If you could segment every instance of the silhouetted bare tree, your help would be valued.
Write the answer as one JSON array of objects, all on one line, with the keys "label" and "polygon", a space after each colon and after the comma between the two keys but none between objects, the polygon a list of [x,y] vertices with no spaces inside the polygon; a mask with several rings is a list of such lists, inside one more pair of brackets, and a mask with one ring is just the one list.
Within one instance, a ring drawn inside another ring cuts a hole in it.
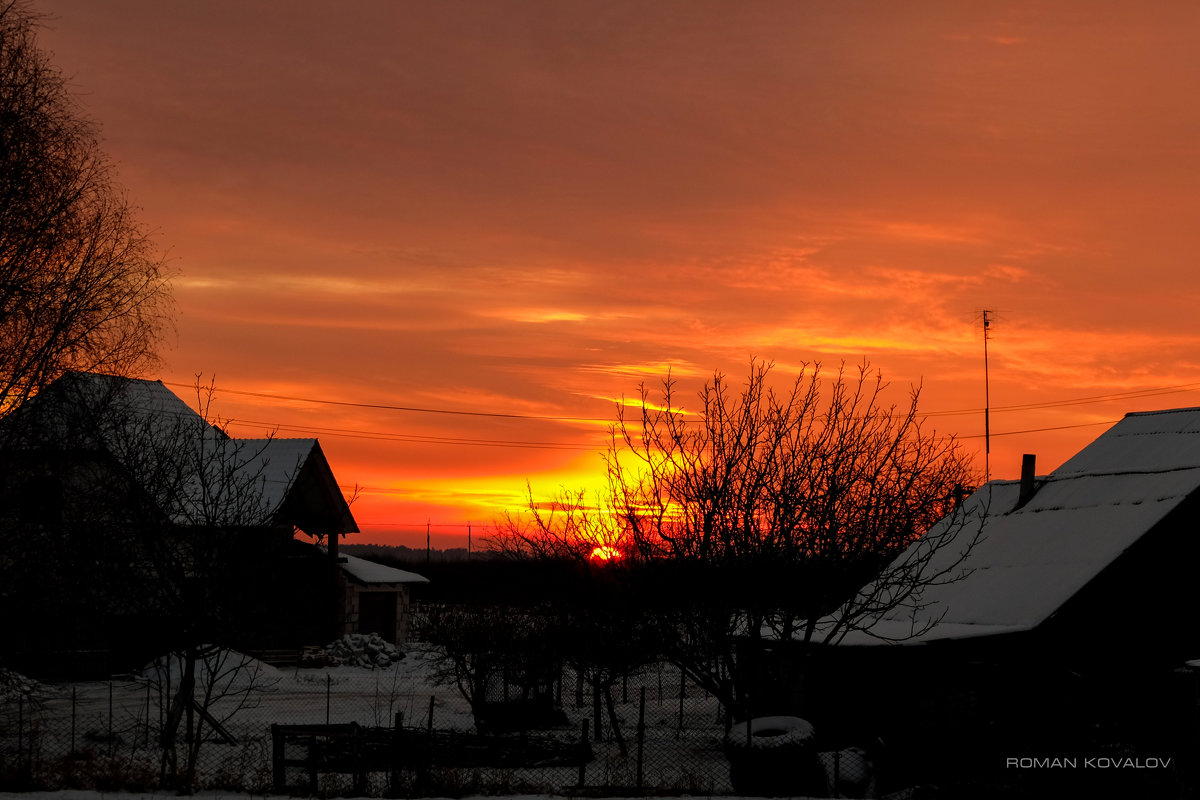
[{"label": "silhouetted bare tree", "polygon": [[[229,715],[244,707],[265,686],[256,664],[222,646],[238,640],[254,622],[253,611],[271,549],[280,543],[264,540],[262,533],[276,527],[277,495],[268,485],[269,447],[274,438],[234,439],[225,433],[226,422],[213,412],[214,386],[196,381],[196,413],[176,413],[170,408],[147,414],[143,397],[123,391],[128,385],[114,381],[112,393],[80,404],[94,415],[89,426],[104,442],[126,478],[143,493],[142,514],[123,538],[129,585],[138,587],[141,604],[171,627],[171,654],[157,672],[172,696],[160,734],[164,779],[182,788],[191,786],[205,727],[219,728],[216,706],[230,706]],[[277,537],[290,539],[293,531],[288,525]]]},{"label": "silhouetted bare tree", "polygon": [[518,607],[490,604],[468,603],[464,604],[425,604],[418,618],[418,637],[434,648],[438,658],[434,676],[438,682],[455,687],[471,707],[478,730],[485,732],[519,730],[544,726],[553,713],[549,691],[551,684],[561,675],[562,657],[559,647],[561,632],[558,615],[545,607]]},{"label": "silhouetted bare tree", "polygon": [[[8,614],[77,635],[80,626],[55,620],[59,610],[72,610],[99,628],[114,625],[125,648],[134,649],[125,636],[139,636],[137,651],[150,647],[170,650],[170,679],[161,683],[168,696],[160,735],[164,779],[182,788],[190,786],[205,726],[219,728],[218,705],[235,712],[261,683],[255,665],[225,648],[240,642],[260,624],[255,613],[266,596],[281,549],[293,538],[293,528],[275,519],[283,493],[272,481],[285,481],[300,467],[294,452],[272,450],[273,438],[233,439],[212,411],[212,386],[197,385],[197,411],[155,383],[70,372],[1,421],[7,430],[0,478],[0,498],[16,498],[30,486],[52,486],[32,507],[0,516],[0,597]],[[272,457],[286,459],[275,469],[268,469]]]},{"label": "silhouetted bare tree", "polygon": [[39,18],[23,0],[0,0],[0,416],[68,369],[127,373],[136,372],[154,353],[156,343],[169,321],[169,288],[162,261],[115,180],[115,169],[99,146],[97,125],[83,116],[62,75],[38,45],[36,35]]},{"label": "silhouetted bare tree", "polygon": [[642,384],[635,419],[620,405],[606,457],[607,481],[603,496],[590,503],[584,493],[565,492],[545,507],[531,500],[528,516],[509,518],[496,540],[509,554],[586,558],[600,545],[620,551],[624,569],[636,564],[655,590],[663,651],[731,709],[745,708],[745,689],[737,679],[737,650],[765,639],[831,643],[896,609],[919,606],[925,586],[959,578],[958,559],[935,574],[922,569],[937,551],[953,547],[965,553],[973,542],[958,540],[958,524],[898,557],[939,520],[955,511],[974,475],[959,443],[925,428],[918,412],[919,388],[912,388],[904,405],[889,405],[884,399],[886,383],[867,366],[839,370],[831,381],[824,381],[819,367],[806,368],[782,391],[771,386],[771,366],[754,361],[739,392],[719,372],[702,388],[695,410],[685,408],[676,381],[668,376],[656,394]]}]

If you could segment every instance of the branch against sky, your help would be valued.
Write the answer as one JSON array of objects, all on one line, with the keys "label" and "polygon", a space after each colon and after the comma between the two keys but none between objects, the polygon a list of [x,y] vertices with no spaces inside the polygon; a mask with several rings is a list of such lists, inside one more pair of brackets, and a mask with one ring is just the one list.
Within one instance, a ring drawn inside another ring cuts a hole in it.
[{"label": "branch against sky", "polygon": [[582,423],[403,413],[269,400],[264,393],[384,405],[592,419],[609,416],[610,400],[643,378],[653,384],[669,362],[681,381],[712,370],[739,371],[748,352],[781,364],[870,360],[900,386],[922,379],[922,411],[951,412],[938,425],[982,453],[984,392],[977,314],[982,307],[1006,312],[992,351],[992,474],[1014,478],[1024,451],[1053,468],[1125,412],[1196,404],[1200,345],[1195,313],[1200,117],[1200,62],[1190,57],[1197,16],[1185,0],[887,4],[555,2],[402,4],[365,0],[331,15],[322,4],[280,1],[167,4],[150,0],[36,0],[53,19],[39,33],[95,118],[127,187],[187,269],[172,287],[180,309],[178,343],[161,377],[183,384],[197,371],[215,371],[229,389],[257,392],[228,400],[230,416],[321,434],[328,455],[366,487],[355,514],[373,540],[424,546],[430,520],[434,546],[466,545],[467,524],[519,504],[525,477],[542,487],[599,483],[600,427]]},{"label": "branch against sky", "polygon": [[151,364],[170,317],[169,285],[162,261],[115,178],[115,167],[99,146],[98,127],[84,116],[61,74],[38,44],[36,31],[41,21],[26,1],[14,0],[0,6],[0,196],[0,416],[69,369],[131,374]]},{"label": "branch against sky", "polygon": [[[954,545],[971,546],[954,535],[964,525],[951,525],[936,539],[921,539],[938,521],[955,512],[976,475],[957,441],[927,428],[918,413],[919,387],[912,388],[905,404],[887,405],[883,377],[868,366],[842,367],[827,380],[816,364],[777,389],[771,365],[753,360],[740,389],[719,372],[702,388],[693,412],[669,375],[657,393],[642,385],[635,417],[621,404],[606,457],[608,484],[597,499],[564,490],[550,505],[530,501],[530,514],[509,518],[497,537],[498,547],[514,557],[593,559],[607,547],[619,555],[608,568],[633,570],[660,583],[661,642],[667,654],[731,707],[745,704],[745,687],[736,684],[736,642],[769,639],[831,641],[895,608],[919,602],[923,582],[954,580],[956,563],[932,576],[924,568],[934,554]],[[914,559],[894,561],[919,540]]]},{"label": "branch against sky", "polygon": [[[212,387],[196,382],[197,411],[154,382],[70,372],[6,417],[4,492],[7,499],[31,494],[44,501],[0,520],[0,563],[5,583],[25,588],[24,593],[5,592],[6,613],[17,614],[17,603],[31,604],[37,611],[23,611],[23,625],[68,616],[77,632],[90,623],[103,632],[110,626],[119,633],[101,633],[101,640],[122,658],[170,652],[181,667],[168,710],[163,713],[160,740],[163,776],[182,788],[191,785],[206,717],[195,718],[188,710],[251,700],[252,689],[207,682],[216,666],[261,687],[253,667],[236,655],[222,656],[223,648],[244,646],[287,620],[271,612],[273,599],[294,576],[281,567],[280,555],[294,536],[294,526],[277,518],[283,492],[271,490],[281,471],[269,469],[272,438],[245,440],[228,437],[212,410]],[[120,638],[124,621],[138,620],[137,646]],[[317,592],[311,605],[295,614],[318,613],[322,597]],[[280,466],[300,469],[299,461]]]}]

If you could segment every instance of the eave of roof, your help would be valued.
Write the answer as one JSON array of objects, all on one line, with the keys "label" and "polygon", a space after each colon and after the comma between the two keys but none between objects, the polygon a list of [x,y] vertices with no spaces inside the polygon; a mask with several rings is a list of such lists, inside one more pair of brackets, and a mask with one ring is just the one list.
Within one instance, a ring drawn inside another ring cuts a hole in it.
[{"label": "eave of roof", "polygon": [[429,583],[428,579],[418,574],[348,555],[340,555],[340,566],[344,573],[358,583],[369,585],[387,584],[392,585],[423,583]]},{"label": "eave of roof", "polygon": [[[1037,492],[1023,507],[1015,509],[1020,484],[1012,481],[992,481],[965,502],[977,513],[975,527],[958,535],[983,532],[961,567],[965,575],[960,580],[926,588],[914,619],[911,609],[890,612],[872,628],[882,639],[857,631],[842,639],[846,644],[877,644],[900,638],[904,630],[924,631],[904,640],[910,644],[1034,630],[1200,488],[1200,408],[1130,414],[1047,477],[1039,479]],[[958,553],[952,546],[935,558],[929,567],[935,571]],[[930,532],[930,537],[949,530],[945,520]]]}]

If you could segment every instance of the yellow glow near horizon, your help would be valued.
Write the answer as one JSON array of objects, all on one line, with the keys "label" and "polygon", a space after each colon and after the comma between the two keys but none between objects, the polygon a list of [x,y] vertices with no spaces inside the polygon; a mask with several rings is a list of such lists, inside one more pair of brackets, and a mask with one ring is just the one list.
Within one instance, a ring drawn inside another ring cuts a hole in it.
[{"label": "yellow glow near horizon", "polygon": [[[640,14],[637,5],[511,4],[365,3],[333,16],[318,5],[266,0],[239,7],[239,23],[150,0],[105,4],[74,0],[36,0],[53,21],[38,37],[87,104],[140,218],[176,268],[177,337],[156,377],[189,385],[196,373],[215,376],[221,413],[254,436],[276,424],[284,436],[317,436],[339,482],[368,487],[352,508],[368,540],[424,539],[425,524],[463,535],[503,513],[549,497],[559,487],[604,487],[603,430],[621,402],[632,419],[640,383],[655,391],[668,373],[682,384],[673,412],[694,408],[696,387],[718,370],[737,388],[751,356],[780,365],[872,363],[899,394],[921,385],[921,411],[972,447],[982,473],[984,382],[979,308],[1000,309],[989,355],[991,418],[990,475],[1018,475],[1024,451],[1048,472],[1126,412],[1200,403],[1200,392],[1169,388],[1200,379],[1196,324],[1200,152],[1194,141],[1200,118],[1187,42],[1196,14],[1188,2],[1141,5],[1068,0],[999,15],[991,4],[921,4],[911,9],[788,2],[690,4],[686,37],[672,14]],[[222,386],[325,400],[255,401],[219,395]]]},{"label": "yellow glow near horizon", "polygon": [[618,560],[623,556],[617,548],[609,546],[597,546],[591,552],[590,557],[593,561],[604,562]]}]

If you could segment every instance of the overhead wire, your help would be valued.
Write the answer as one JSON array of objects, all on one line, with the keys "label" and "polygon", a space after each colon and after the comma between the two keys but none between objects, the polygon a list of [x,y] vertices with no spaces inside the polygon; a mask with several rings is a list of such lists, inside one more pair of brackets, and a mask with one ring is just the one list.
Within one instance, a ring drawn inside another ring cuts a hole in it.
[{"label": "overhead wire", "polygon": [[[236,424],[263,425],[276,429],[340,437],[425,444],[501,447],[526,449],[591,450],[596,445],[579,442],[559,442],[438,436],[272,423],[250,420],[230,420]],[[222,393],[262,399],[391,411],[521,420],[567,422],[612,422],[605,418],[542,415],[432,408],[378,403],[365,403],[244,390],[220,389]],[[1050,409],[1149,397],[1200,390],[1200,382],[1041,402],[992,407],[992,412],[1011,412]],[[1008,436],[1111,424],[1117,420],[1107,420],[1069,425],[1035,428],[994,433],[993,436]],[[961,416],[981,413],[981,407],[917,413],[921,418]],[[982,433],[956,437],[962,439],[984,438]],[[164,382],[170,386],[188,386],[188,384]]]},{"label": "overhead wire", "polygon": [[[992,437],[1017,435],[1022,434],[1063,430],[1103,425],[1112,425],[1120,420],[1105,420],[1094,422],[1057,426],[1002,432],[991,432]],[[984,438],[985,434],[971,434],[953,437],[957,439],[979,439]]]},{"label": "overhead wire", "polygon": [[[543,415],[490,411],[478,411],[410,406],[376,403],[365,403],[243,390],[219,389],[220,393],[294,402],[406,412],[544,421],[595,422],[610,423],[612,418]],[[991,407],[993,411],[1018,411],[1071,406],[1125,399],[1131,399],[1200,390],[1200,382],[1167,386],[1043,402]],[[982,407],[971,408],[924,412],[919,412],[919,416],[927,417],[965,415],[982,412]],[[192,388],[192,385],[174,382],[163,382],[169,386]]]},{"label": "overhead wire", "polygon": [[[286,401],[393,411],[513,419],[550,421],[599,422],[610,422],[608,418],[596,418],[524,414],[501,412],[494,412],[459,410],[356,402],[301,397],[272,393],[227,389],[219,389],[222,393]],[[166,385],[193,388],[191,384],[172,383],[164,382]]]},{"label": "overhead wire", "polygon": [[311,433],[349,438],[357,438],[381,441],[392,441],[416,443],[451,444],[541,449],[582,450],[592,450],[595,446],[582,443],[546,442],[515,440],[497,440],[476,438],[450,437],[371,431],[273,423],[251,420],[234,419],[233,424],[252,425],[263,425],[275,430],[282,430],[305,433]]},{"label": "overhead wire", "polygon": [[[1004,406],[992,406],[991,411],[1019,411],[1072,406],[1126,399],[1131,399],[1200,390],[1200,383],[1191,383],[1159,388],[1081,397],[1055,401]],[[944,411],[920,412],[919,416],[928,417],[978,414],[983,408],[971,408]]]}]

